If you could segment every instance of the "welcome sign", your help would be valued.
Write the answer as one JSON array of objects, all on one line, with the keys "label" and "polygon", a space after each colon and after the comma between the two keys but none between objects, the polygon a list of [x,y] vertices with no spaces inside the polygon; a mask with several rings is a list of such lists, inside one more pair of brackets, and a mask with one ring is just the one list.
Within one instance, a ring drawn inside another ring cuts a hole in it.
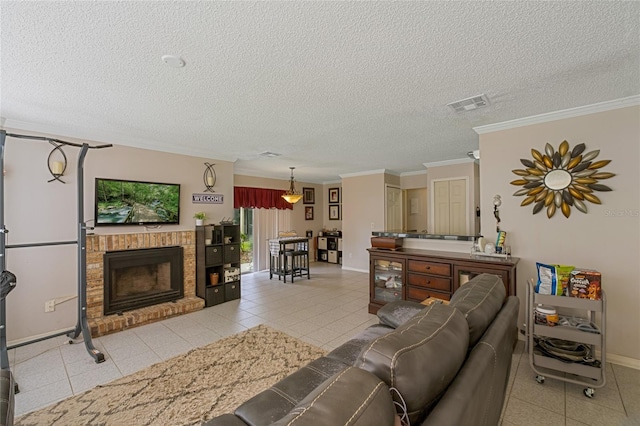
[{"label": "welcome sign", "polygon": [[192,194],[192,204],[223,204],[224,196],[219,194]]}]

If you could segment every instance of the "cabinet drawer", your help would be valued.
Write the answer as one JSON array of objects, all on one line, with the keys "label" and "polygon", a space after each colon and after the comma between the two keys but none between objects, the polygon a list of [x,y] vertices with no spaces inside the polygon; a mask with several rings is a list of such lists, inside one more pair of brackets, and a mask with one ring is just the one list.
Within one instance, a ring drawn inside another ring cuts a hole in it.
[{"label": "cabinet drawer", "polygon": [[207,287],[205,292],[206,296],[206,307],[211,306],[219,304],[225,302],[225,294],[223,286],[216,286],[212,287]]},{"label": "cabinet drawer", "polygon": [[206,265],[212,265],[221,264],[223,259],[222,258],[222,246],[207,246],[205,249],[205,261]]},{"label": "cabinet drawer", "polygon": [[408,276],[408,281],[409,285],[417,286],[450,292],[451,290],[451,280],[448,278],[444,278],[427,275],[414,274],[410,273]]},{"label": "cabinet drawer", "polygon": [[408,265],[408,270],[412,272],[418,272],[431,274],[444,276],[449,277],[451,276],[451,265],[447,264],[431,262],[418,261],[414,260],[409,260]]},{"label": "cabinet drawer", "polygon": [[430,297],[433,297],[445,300],[450,300],[450,293],[442,293],[435,291],[430,291],[422,288],[412,287],[407,287],[407,297],[408,299],[420,302]]},{"label": "cabinet drawer", "polygon": [[237,282],[225,283],[224,286],[224,299],[225,301],[234,300],[240,298],[240,283],[238,280]]},{"label": "cabinet drawer", "polygon": [[239,244],[229,244],[224,246],[224,263],[232,263],[239,262],[240,258],[240,248]]}]

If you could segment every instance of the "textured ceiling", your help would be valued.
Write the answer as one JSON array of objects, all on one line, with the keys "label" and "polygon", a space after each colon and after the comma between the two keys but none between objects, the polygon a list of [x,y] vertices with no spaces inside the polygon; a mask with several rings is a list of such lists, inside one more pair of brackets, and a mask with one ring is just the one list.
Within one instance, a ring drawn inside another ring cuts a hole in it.
[{"label": "textured ceiling", "polygon": [[[468,151],[479,148],[473,127],[640,94],[640,3],[615,1],[503,2],[256,2],[171,1],[167,2],[1,1],[0,115],[6,127],[232,161],[236,161],[236,173],[287,179],[290,166],[296,166],[296,180],[312,182],[337,181],[340,175],[382,169],[400,173],[424,170],[423,163],[465,158]],[[459,114],[445,104],[483,92],[490,98],[490,107]],[[166,54],[180,55],[188,64],[179,70],[165,65],[160,58]],[[283,154],[276,158],[258,158],[264,150]]]}]

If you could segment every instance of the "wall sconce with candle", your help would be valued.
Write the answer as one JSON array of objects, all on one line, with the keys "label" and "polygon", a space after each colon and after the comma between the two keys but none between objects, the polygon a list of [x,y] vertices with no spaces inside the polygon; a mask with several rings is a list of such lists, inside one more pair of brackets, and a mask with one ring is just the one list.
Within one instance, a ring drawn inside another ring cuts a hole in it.
[{"label": "wall sconce with candle", "polygon": [[54,147],[49,154],[47,162],[48,169],[54,179],[49,180],[48,183],[52,182],[56,180],[64,184],[65,182],[60,179],[61,176],[63,176],[66,169],[67,163],[67,159],[61,144],[57,144],[51,141],[49,141]]},{"label": "wall sconce with candle", "polygon": [[206,167],[203,176],[204,183],[206,188],[204,192],[210,192],[214,193],[213,188],[217,180],[216,173],[213,167],[216,164],[210,164],[206,162],[204,163]]}]

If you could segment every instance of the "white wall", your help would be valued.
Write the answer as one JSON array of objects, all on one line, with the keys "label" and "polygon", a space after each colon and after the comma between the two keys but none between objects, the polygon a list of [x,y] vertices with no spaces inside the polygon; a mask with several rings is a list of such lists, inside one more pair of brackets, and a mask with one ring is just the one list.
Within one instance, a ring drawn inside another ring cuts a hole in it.
[{"label": "white wall", "polygon": [[[495,224],[492,201],[495,194],[501,195],[503,204],[500,208],[501,228],[507,232],[507,243],[511,245],[514,256],[519,257],[517,293],[521,300],[521,320],[524,312],[525,281],[536,276],[536,262],[557,263],[599,270],[602,274],[602,285],[607,297],[607,352],[615,357],[610,360],[624,363],[630,361],[640,367],[640,227],[640,172],[640,107],[635,106],[505,130],[480,135],[481,168],[480,177],[483,234],[491,241],[495,238]],[[545,143],[550,142],[556,150],[564,139],[572,146],[585,142],[587,151],[600,149],[599,159],[613,161],[602,170],[615,173],[615,177],[601,182],[611,187],[614,191],[597,193],[603,205],[587,203],[589,212],[585,215],[572,207],[570,218],[565,218],[559,211],[549,220],[544,211],[532,215],[532,205],[520,207],[523,198],[511,195],[520,188],[509,184],[516,177],[511,170],[523,168],[520,159],[531,159],[531,148],[544,152]]]},{"label": "white wall", "polygon": [[384,188],[385,180],[383,172],[370,175],[354,176],[347,176],[342,178],[343,250],[343,268],[369,272],[369,257],[366,249],[370,247],[371,231],[380,231],[384,229],[384,215],[385,211]]}]

